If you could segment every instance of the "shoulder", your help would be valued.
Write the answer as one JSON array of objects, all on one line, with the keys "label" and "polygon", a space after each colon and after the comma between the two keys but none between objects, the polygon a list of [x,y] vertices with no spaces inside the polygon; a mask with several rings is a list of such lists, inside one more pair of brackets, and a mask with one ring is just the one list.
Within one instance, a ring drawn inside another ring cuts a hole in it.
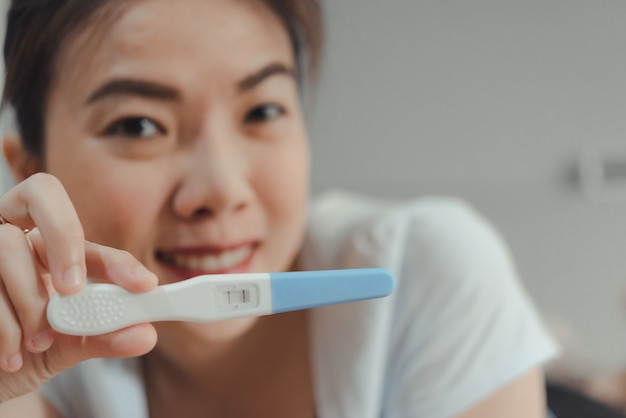
[{"label": "shoulder", "polygon": [[[397,286],[392,295],[386,298],[357,304],[348,304],[320,309],[316,314],[316,334],[325,345],[315,351],[321,363],[330,365],[327,373],[334,376],[337,370],[350,377],[350,359],[356,354],[387,353],[388,357],[381,357],[378,364],[371,359],[373,377],[380,371],[380,384],[386,388],[383,409],[390,411],[410,411],[405,415],[451,416],[459,413],[512,380],[543,363],[555,354],[555,346],[543,326],[517,275],[515,267],[504,242],[494,227],[467,203],[456,198],[430,197],[393,202],[340,193],[320,197],[312,206],[310,230],[303,256],[305,269],[376,267],[388,268],[396,276]],[[353,384],[359,381],[359,364],[355,364]],[[347,350],[327,342],[338,340]]]},{"label": "shoulder", "polygon": [[494,268],[511,268],[511,261],[503,241],[493,226],[467,203],[459,199],[446,197],[423,197],[409,200],[393,201],[340,192],[334,192],[319,197],[312,205],[310,213],[310,227],[305,247],[308,261],[328,267],[357,267],[344,264],[362,263],[389,268],[397,273],[408,263],[421,270],[442,271],[466,270],[473,265],[496,264]]},{"label": "shoulder", "polygon": [[[389,269],[396,277],[397,285],[392,296],[380,302],[392,313],[395,323],[392,328],[415,336],[416,340],[427,340],[434,343],[447,339],[455,334],[462,335],[468,330],[491,326],[495,317],[527,321],[516,317],[521,314],[535,321],[532,305],[519,279],[514,263],[504,242],[494,227],[467,203],[456,198],[440,197],[425,197],[397,202],[383,201],[360,196],[335,193],[318,201],[311,214],[311,230],[303,257],[303,269],[320,269],[380,267]],[[505,326],[493,334],[506,333]]]}]

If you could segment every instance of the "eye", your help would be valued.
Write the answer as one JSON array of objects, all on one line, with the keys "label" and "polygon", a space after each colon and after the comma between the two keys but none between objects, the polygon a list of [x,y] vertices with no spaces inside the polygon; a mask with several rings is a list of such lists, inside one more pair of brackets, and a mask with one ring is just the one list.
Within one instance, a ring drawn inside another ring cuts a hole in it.
[{"label": "eye", "polygon": [[166,133],[160,124],[146,117],[129,117],[117,121],[108,127],[104,133],[107,136],[111,136],[135,138],[149,138]]},{"label": "eye", "polygon": [[245,122],[250,123],[258,123],[271,120],[276,118],[286,113],[285,109],[281,106],[276,104],[269,103],[258,106],[254,108],[248,112],[245,118]]}]

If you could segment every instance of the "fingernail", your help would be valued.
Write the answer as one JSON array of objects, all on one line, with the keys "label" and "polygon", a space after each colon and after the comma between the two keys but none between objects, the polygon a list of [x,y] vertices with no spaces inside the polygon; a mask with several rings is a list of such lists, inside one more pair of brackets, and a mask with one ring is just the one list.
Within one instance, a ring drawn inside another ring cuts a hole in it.
[{"label": "fingernail", "polygon": [[13,355],[7,360],[5,370],[8,372],[13,372],[17,371],[21,368],[23,363],[22,356],[20,352],[17,353]]},{"label": "fingernail", "polygon": [[82,283],[84,279],[82,271],[79,266],[74,265],[67,270],[66,271],[63,277],[63,284],[68,288],[76,288]]},{"label": "fingernail", "polygon": [[52,345],[54,337],[51,330],[47,330],[39,333],[34,336],[31,342],[32,348],[38,352],[42,352],[47,350]]},{"label": "fingernail", "polygon": [[137,265],[133,270],[134,275],[139,278],[143,279],[150,278],[154,280],[156,280],[156,275],[152,272],[142,265]]},{"label": "fingernail", "polygon": [[142,276],[142,277],[147,275],[151,273],[150,272],[145,266],[141,265],[138,265],[134,267],[133,270],[134,275],[138,276]]}]

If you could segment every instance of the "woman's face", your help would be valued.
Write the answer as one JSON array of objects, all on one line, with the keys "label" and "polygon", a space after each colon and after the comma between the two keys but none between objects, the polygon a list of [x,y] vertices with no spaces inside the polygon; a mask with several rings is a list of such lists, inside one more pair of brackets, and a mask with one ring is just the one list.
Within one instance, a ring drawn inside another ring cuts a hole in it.
[{"label": "woman's face", "polygon": [[304,231],[308,190],[308,146],[299,100],[292,49],[286,31],[276,16],[259,2],[224,0],[151,0],[134,2],[70,39],[61,54],[47,106],[45,170],[62,180],[78,212],[88,240],[130,251],[166,284],[201,274],[288,270],[298,250]]}]

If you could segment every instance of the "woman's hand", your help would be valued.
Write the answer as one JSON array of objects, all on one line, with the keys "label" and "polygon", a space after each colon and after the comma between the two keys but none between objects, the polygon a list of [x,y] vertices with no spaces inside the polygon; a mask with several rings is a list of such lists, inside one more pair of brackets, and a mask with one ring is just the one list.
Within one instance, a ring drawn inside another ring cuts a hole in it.
[{"label": "woman's hand", "polygon": [[0,403],[32,391],[59,372],[87,359],[97,357],[127,357],[141,355],[151,350],[156,342],[156,332],[150,324],[139,325],[101,336],[81,337],[60,334],[51,329],[46,317],[47,304],[51,296],[57,293],[64,295],[80,291],[85,285],[87,276],[94,280],[115,283],[130,291],[145,292],[157,286],[157,278],[127,252],[87,242],[77,214],[61,183],[51,175],[39,173],[20,183],[0,198],[0,215],[10,223],[0,225]]}]

